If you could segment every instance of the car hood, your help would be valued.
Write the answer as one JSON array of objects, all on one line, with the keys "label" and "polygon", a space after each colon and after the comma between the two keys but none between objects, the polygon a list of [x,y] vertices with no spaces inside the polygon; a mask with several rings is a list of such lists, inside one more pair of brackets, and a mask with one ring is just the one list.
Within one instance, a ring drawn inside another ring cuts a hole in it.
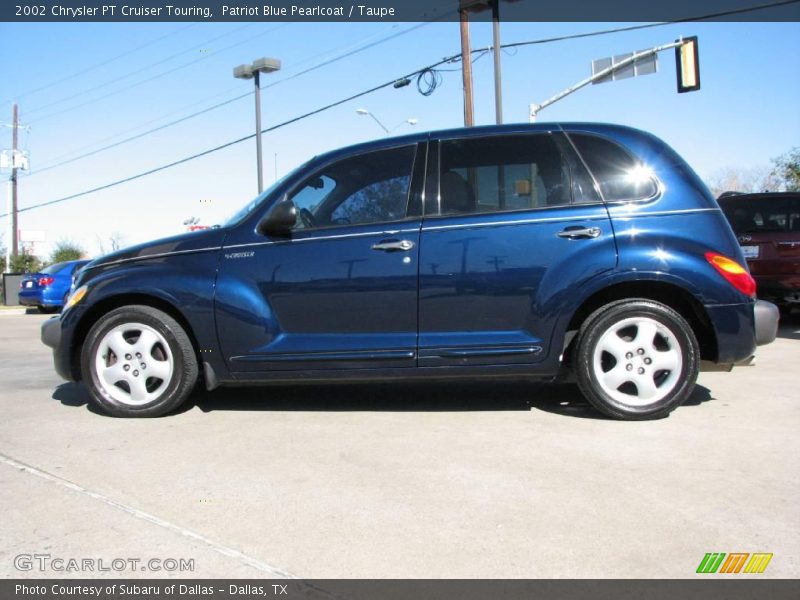
[{"label": "car hood", "polygon": [[175,254],[217,249],[221,247],[228,228],[220,227],[209,229],[189,232],[140,244],[126,248],[98,257],[83,267],[84,271],[119,263],[165,256]]}]

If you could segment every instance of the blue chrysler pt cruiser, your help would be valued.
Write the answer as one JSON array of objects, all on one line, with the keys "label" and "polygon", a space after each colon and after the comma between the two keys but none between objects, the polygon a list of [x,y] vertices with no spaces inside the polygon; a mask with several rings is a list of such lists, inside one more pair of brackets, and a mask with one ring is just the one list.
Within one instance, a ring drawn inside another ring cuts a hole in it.
[{"label": "blue chrysler pt cruiser", "polygon": [[62,315],[43,324],[42,340],[54,349],[56,371],[66,379],[85,382],[94,405],[115,416],[157,416],[177,408],[201,379],[208,389],[231,384],[474,378],[524,378],[541,381],[573,376],[589,403],[615,419],[661,418],[688,399],[701,367],[723,370],[751,361],[757,345],[776,338],[777,308],[759,300],[738,243],[718,205],[693,170],[665,143],[646,133],[618,125],[553,123],[450,130],[375,141],[315,157],[267,190],[220,227],[143,244],[98,258],[82,270]]}]

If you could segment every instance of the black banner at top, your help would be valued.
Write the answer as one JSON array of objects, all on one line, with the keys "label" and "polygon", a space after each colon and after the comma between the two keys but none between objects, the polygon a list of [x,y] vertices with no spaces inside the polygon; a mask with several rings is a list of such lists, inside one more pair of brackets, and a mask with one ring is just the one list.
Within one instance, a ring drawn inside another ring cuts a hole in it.
[{"label": "black banner at top", "polygon": [[[467,10],[470,20],[484,21],[492,19],[494,0],[179,0],[46,0],[42,1],[4,0],[0,3],[0,21],[9,22],[159,22],[182,21],[193,22],[232,21],[299,22],[397,21],[410,22],[459,20],[461,10]],[[800,21],[800,0],[644,0],[497,0],[499,17],[501,21],[570,22],[613,21],[636,22],[697,20],[722,21]]]}]

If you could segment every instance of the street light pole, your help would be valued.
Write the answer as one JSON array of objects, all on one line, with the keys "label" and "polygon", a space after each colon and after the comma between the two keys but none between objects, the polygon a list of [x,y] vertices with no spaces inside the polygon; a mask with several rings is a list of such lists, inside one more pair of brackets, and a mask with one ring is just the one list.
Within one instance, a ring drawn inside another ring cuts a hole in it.
[{"label": "street light pole", "polygon": [[263,190],[263,171],[262,148],[261,113],[260,73],[271,73],[280,70],[281,66],[281,61],[277,59],[264,57],[256,60],[251,64],[245,64],[237,66],[233,72],[235,78],[242,79],[253,79],[255,86],[255,97],[256,145],[257,177],[258,193],[261,194]]},{"label": "street light pole", "polygon": [[368,115],[383,129],[386,134],[389,134],[390,130],[374,115],[368,110],[363,108],[358,108],[360,109],[356,109],[356,113],[362,115]]},{"label": "street light pole", "polygon": [[254,71],[255,97],[255,111],[256,133],[257,174],[258,193],[261,194],[263,190],[263,171],[262,148],[261,119],[261,105],[260,82],[260,76],[259,71]]},{"label": "street light pole", "polygon": [[10,245],[11,243],[11,256],[16,256],[18,253],[18,211],[17,188],[17,181],[18,177],[17,166],[18,126],[18,105],[14,102],[12,112],[12,165],[10,182],[11,186],[11,208],[12,212],[10,216],[12,227]]},{"label": "street light pole", "polygon": [[413,126],[418,123],[418,119],[411,117],[402,121],[390,129],[385,126],[384,123],[368,110],[364,108],[356,108],[356,113],[363,116],[370,116],[384,131],[387,135],[406,124]]}]

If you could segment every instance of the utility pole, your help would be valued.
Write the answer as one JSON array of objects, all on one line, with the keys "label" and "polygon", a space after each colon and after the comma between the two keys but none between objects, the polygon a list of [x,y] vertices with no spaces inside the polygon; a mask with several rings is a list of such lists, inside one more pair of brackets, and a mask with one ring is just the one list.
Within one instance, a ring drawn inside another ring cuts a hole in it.
[{"label": "utility pole", "polygon": [[496,122],[499,125],[503,123],[502,97],[501,56],[500,27],[499,4],[500,0],[492,0],[493,39],[494,75]]},{"label": "utility pole", "polygon": [[12,232],[10,241],[11,247],[11,256],[16,256],[18,253],[18,223],[17,182],[17,162],[16,160],[18,148],[18,105],[14,103],[12,109],[12,165],[10,181],[11,191],[11,216],[10,214]]},{"label": "utility pole", "polygon": [[470,127],[474,126],[473,98],[473,84],[471,62],[471,50],[469,26],[468,13],[468,9],[461,7],[460,12],[461,57],[462,61],[462,72],[464,95],[464,123],[465,127]]}]

